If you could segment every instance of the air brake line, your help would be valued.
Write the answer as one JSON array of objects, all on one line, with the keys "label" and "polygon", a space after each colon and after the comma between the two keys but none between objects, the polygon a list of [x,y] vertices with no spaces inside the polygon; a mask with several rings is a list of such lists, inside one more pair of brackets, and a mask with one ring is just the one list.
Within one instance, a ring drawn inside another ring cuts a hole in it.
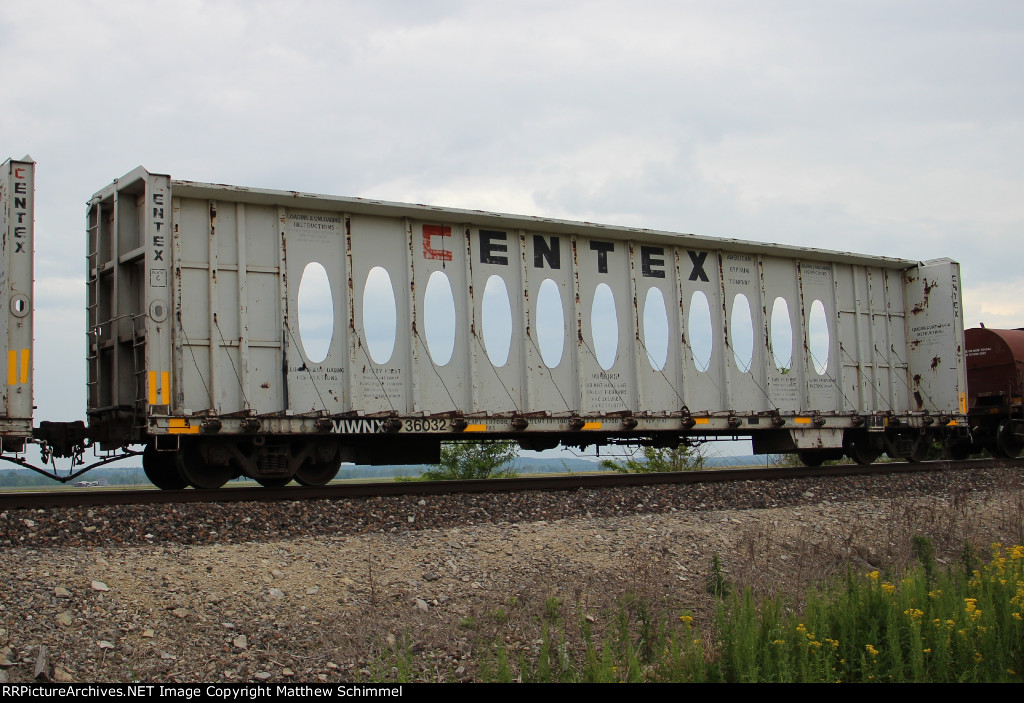
[{"label": "air brake line", "polygon": [[551,368],[543,361],[543,354],[532,335],[528,334],[527,335],[542,360],[542,366],[547,372],[552,383],[566,407],[567,411],[572,412],[572,408],[566,400],[553,375],[551,372]]},{"label": "air brake line", "polygon": [[[872,390],[877,397],[882,400],[883,403],[888,406],[890,411],[894,410],[890,400],[880,393],[880,392],[873,382],[871,385]],[[839,345],[843,352],[852,364],[857,365],[856,361],[844,347]],[[886,360],[886,366],[889,367],[888,360]],[[880,355],[876,347],[875,352]],[[892,371],[891,366],[890,368],[890,374]]]},{"label": "air brake line", "polygon": [[244,387],[238,371],[228,350],[228,344],[219,325],[218,315],[214,313],[213,319],[219,333],[222,341],[222,345],[235,375],[244,404],[247,410],[251,410],[251,406],[246,396]]},{"label": "air brake line", "polygon": [[373,360],[369,355],[361,337],[356,334],[356,342],[366,358],[370,369],[375,379],[381,387],[383,394],[392,412],[398,413],[394,406],[383,382],[377,374],[373,364],[374,364]]},{"label": "air brake line", "polygon": [[426,352],[427,356],[430,361],[430,366],[441,383],[454,407],[457,412],[461,412],[458,404],[454,399],[443,378],[437,370],[437,366],[434,362],[429,349],[420,337],[418,333],[413,334],[423,347]]},{"label": "air brake line", "polygon": [[[623,398],[622,393],[616,389],[613,383],[608,378],[608,384],[624,406],[627,411],[630,410],[629,406]],[[600,367],[600,361],[597,359],[596,354],[583,337],[581,340]]]},{"label": "air brake line", "polygon": [[[685,403],[684,399],[670,379],[666,375],[664,372],[664,364],[661,368],[657,369],[659,373],[676,395],[679,400],[683,403]],[[653,357],[642,339],[641,340],[638,335],[637,339],[644,350],[653,367],[654,365],[654,361]]]},{"label": "air brake line", "polygon": [[[327,405],[324,401],[311,370],[308,364],[303,363],[303,367],[306,371],[321,403],[321,407],[328,411]],[[284,327],[296,348],[301,350],[298,340],[296,340],[291,330],[289,325],[286,320]]]},{"label": "air brake line", "polygon": [[203,384],[206,394],[210,401],[211,410],[215,408],[214,400],[206,381],[202,373],[195,356],[193,345],[189,339],[181,320],[181,314],[180,310],[176,314],[176,320],[184,338],[186,344],[189,348],[189,352],[200,379]]},{"label": "air brake line", "polygon": [[497,370],[497,368],[491,360],[483,343],[480,336],[475,333],[474,330],[473,336],[484,353],[498,381],[502,386],[510,400],[515,408],[517,413],[521,415],[521,411],[518,405],[506,386]]}]

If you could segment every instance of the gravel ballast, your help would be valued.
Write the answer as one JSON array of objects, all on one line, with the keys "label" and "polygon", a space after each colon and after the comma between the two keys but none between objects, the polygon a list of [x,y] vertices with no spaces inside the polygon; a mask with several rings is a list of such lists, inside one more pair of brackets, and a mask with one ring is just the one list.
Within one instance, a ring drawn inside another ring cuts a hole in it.
[{"label": "gravel ballast", "polygon": [[57,681],[349,681],[394,676],[393,661],[398,654],[412,662],[413,678],[423,680],[472,680],[478,675],[482,622],[490,622],[511,648],[532,646],[529,610],[556,597],[600,628],[624,593],[637,594],[670,610],[687,608],[706,624],[714,603],[706,588],[711,559],[717,555],[729,579],[758,593],[799,592],[807,585],[851,569],[899,568],[910,561],[913,536],[929,536],[940,559],[951,562],[968,542],[984,553],[989,542],[1021,542],[1024,471],[1008,469],[646,487],[540,493],[374,498],[339,501],[121,506],[7,511],[0,513],[0,545],[5,551],[6,577],[0,589],[0,680],[31,681],[44,647],[44,676]]}]

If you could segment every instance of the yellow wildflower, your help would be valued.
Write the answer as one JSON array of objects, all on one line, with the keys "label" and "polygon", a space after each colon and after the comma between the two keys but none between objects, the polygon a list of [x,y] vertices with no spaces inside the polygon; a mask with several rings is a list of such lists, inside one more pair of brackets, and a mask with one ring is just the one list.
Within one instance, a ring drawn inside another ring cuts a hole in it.
[{"label": "yellow wildflower", "polygon": [[886,582],[881,585],[881,589],[885,592],[889,594],[893,593],[897,588],[893,585]]},{"label": "yellow wildflower", "polygon": [[877,657],[879,653],[871,644],[867,644],[866,647],[866,651],[873,657]]},{"label": "yellow wildflower", "polygon": [[879,571],[875,570],[877,571],[870,572],[866,574],[866,577],[873,580],[877,580],[879,577]]},{"label": "yellow wildflower", "polygon": [[679,619],[684,623],[688,625],[691,625],[693,621],[693,616],[685,615],[679,617]]}]

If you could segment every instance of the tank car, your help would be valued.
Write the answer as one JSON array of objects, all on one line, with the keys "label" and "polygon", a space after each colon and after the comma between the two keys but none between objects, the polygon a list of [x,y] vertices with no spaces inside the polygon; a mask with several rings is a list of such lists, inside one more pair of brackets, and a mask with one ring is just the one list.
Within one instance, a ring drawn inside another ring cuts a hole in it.
[{"label": "tank car", "polygon": [[965,330],[965,336],[968,389],[968,420],[971,430],[971,441],[955,443],[950,449],[950,454],[956,458],[965,458],[971,453],[986,450],[993,456],[1016,457],[1024,450],[1024,335],[1024,329],[990,329],[981,327]]}]

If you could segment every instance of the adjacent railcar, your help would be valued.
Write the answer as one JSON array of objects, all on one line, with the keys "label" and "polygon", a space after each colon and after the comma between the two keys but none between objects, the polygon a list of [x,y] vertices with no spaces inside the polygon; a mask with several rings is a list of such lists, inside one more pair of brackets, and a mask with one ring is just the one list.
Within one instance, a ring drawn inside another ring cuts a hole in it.
[{"label": "adjacent railcar", "polygon": [[983,327],[968,329],[965,334],[968,387],[969,421],[971,429],[971,443],[962,442],[953,446],[950,451],[956,458],[964,458],[971,453],[986,450],[994,456],[1017,457],[1024,449],[1024,346],[1024,329],[988,329]]},{"label": "adjacent railcar", "polygon": [[[915,459],[937,438],[948,443],[967,430],[959,265],[947,258],[922,262],[560,220],[174,180],[139,167],[95,194],[88,205],[88,425],[66,424],[33,431],[54,453],[72,455],[88,443],[107,451],[143,444],[146,473],[160,487],[213,487],[243,473],[267,485],[325,483],[342,463],[436,462],[441,441],[511,438],[530,449],[627,443],[667,446],[716,438],[751,437],[758,453],[798,452],[808,465],[844,454],[868,463],[882,453]],[[302,309],[312,290],[319,296],[328,332],[318,343],[309,331],[320,323]],[[13,306],[20,290],[13,281],[1,287]],[[8,339],[10,360],[22,342]]]}]

